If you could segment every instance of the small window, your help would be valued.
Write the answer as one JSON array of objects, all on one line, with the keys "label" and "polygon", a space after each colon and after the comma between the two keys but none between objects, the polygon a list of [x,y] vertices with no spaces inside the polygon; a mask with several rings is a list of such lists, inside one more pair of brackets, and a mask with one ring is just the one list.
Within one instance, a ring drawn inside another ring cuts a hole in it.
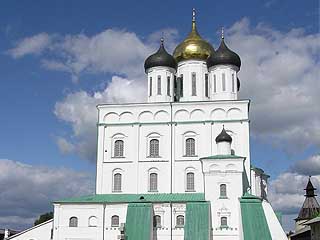
[{"label": "small window", "polygon": [[149,177],[149,191],[156,191],[159,189],[157,188],[158,182],[158,174],[156,173],[151,173]]},{"label": "small window", "polygon": [[97,217],[93,216],[91,216],[88,221],[88,226],[91,227],[97,227]]},{"label": "small window", "polygon": [[217,85],[216,75],[214,75],[214,93],[216,93]]},{"label": "small window", "polygon": [[183,74],[181,74],[180,77],[180,96],[183,97]]},{"label": "small window", "polygon": [[161,76],[159,75],[157,79],[157,94],[160,95],[161,95]]},{"label": "small window", "polygon": [[228,226],[227,221],[227,217],[221,217],[221,227],[227,227]]},{"label": "small window", "polygon": [[178,215],[176,218],[176,226],[179,227],[183,227],[184,225],[184,216],[182,215]]},{"label": "small window", "polygon": [[167,96],[171,96],[170,91],[170,87],[171,81],[170,76],[167,76]]},{"label": "small window", "polygon": [[111,226],[114,227],[118,227],[119,225],[119,216],[115,215],[111,217]]},{"label": "small window", "polygon": [[208,97],[209,97],[209,85],[208,74],[205,74],[205,96]]},{"label": "small window", "polygon": [[222,91],[226,91],[226,86],[225,73],[222,73]]},{"label": "small window", "polygon": [[195,139],[193,138],[187,138],[186,141],[186,156],[195,156]]},{"label": "small window", "polygon": [[235,92],[235,87],[234,74],[232,74],[232,92]]},{"label": "small window", "polygon": [[78,218],[76,217],[71,217],[69,220],[69,227],[78,227]]},{"label": "small window", "polygon": [[227,197],[227,193],[226,184],[221,184],[220,187],[220,197],[225,198]]},{"label": "small window", "polygon": [[149,96],[152,96],[152,77],[150,77],[149,82]]},{"label": "small window", "polygon": [[114,157],[123,157],[124,155],[124,144],[123,140],[116,140],[114,143]]},{"label": "small window", "polygon": [[196,92],[196,73],[193,72],[192,75],[192,96],[196,96],[197,95]]},{"label": "small window", "polygon": [[161,216],[157,215],[156,214],[153,218],[153,226],[156,228],[161,228]]},{"label": "small window", "polygon": [[187,182],[186,187],[186,191],[194,191],[194,173],[190,172],[188,173],[187,174],[186,178]]},{"label": "small window", "polygon": [[159,157],[159,140],[155,139],[151,139],[153,140],[150,140],[150,157]]},{"label": "small window", "polygon": [[115,192],[120,192],[121,190],[122,179],[122,175],[119,173],[115,173],[117,174],[114,174],[113,190]]}]

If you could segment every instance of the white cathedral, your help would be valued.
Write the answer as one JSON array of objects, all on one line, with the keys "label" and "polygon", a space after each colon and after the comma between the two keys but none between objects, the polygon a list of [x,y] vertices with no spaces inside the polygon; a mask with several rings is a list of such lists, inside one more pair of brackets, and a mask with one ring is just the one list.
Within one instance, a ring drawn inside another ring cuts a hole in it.
[{"label": "white cathedral", "polygon": [[241,83],[238,77],[241,64],[240,57],[227,47],[222,33],[220,47],[216,50],[200,36],[196,28],[195,11],[193,12],[191,33],[175,48],[172,56],[165,49],[163,39],[157,52],[147,58],[144,65],[148,83],[147,102],[143,103],[113,104],[98,104],[98,129],[96,191],[94,195],[54,201],[54,219],[27,230],[10,238],[16,240],[114,240],[118,239],[137,240],[283,240],[287,238],[267,198],[267,180],[269,176],[261,169],[251,166],[249,138],[249,114],[250,100],[237,98]]}]

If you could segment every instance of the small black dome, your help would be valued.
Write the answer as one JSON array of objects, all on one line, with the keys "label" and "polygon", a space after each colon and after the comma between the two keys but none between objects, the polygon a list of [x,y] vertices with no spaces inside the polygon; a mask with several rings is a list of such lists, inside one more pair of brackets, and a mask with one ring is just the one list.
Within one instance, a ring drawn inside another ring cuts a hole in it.
[{"label": "small black dome", "polygon": [[215,138],[216,143],[223,142],[227,142],[231,143],[232,141],[232,137],[225,131],[224,126],[221,132],[216,138],[216,140]]},{"label": "small black dome", "polygon": [[239,69],[241,65],[241,60],[238,54],[237,54],[229,49],[226,45],[224,41],[224,38],[222,38],[221,43],[219,47],[214,54],[211,55],[207,60],[207,64],[208,68],[209,68],[216,65],[223,64],[229,64],[237,66]]},{"label": "small black dome", "polygon": [[147,70],[147,69],[158,66],[162,66],[174,68],[175,69],[177,65],[176,61],[175,60],[172,55],[171,55],[165,50],[163,42],[163,40],[162,38],[160,46],[157,52],[149,56],[145,61],[144,66],[146,72]]}]

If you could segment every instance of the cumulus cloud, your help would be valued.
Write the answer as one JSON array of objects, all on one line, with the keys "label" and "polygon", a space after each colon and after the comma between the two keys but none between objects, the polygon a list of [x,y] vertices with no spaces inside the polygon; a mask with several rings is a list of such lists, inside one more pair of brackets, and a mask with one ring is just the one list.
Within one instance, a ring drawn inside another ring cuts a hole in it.
[{"label": "cumulus cloud", "polygon": [[[276,178],[270,182],[269,199],[273,206],[275,210],[282,212],[287,220],[286,221],[286,226],[285,226],[287,230],[293,229],[293,225],[294,223],[293,219],[296,218],[305,198],[305,189],[308,181],[309,175],[312,175],[312,182],[314,186],[318,189],[320,189],[320,171],[314,171],[311,167],[319,168],[319,163],[320,155],[315,155],[303,160],[299,161],[292,166],[288,171],[282,173]],[[305,168],[304,166],[310,165],[310,168]]]},{"label": "cumulus cloud", "polygon": [[52,38],[49,34],[45,33],[40,33],[31,37],[28,37],[18,42],[15,47],[6,52],[14,58],[20,58],[26,55],[31,54],[39,54],[44,51],[44,50],[50,46]]},{"label": "cumulus cloud", "polygon": [[228,29],[226,40],[230,47],[240,55],[242,60],[242,67],[240,73],[241,89],[240,94],[242,98],[249,98],[252,100],[251,109],[252,131],[253,135],[270,143],[288,149],[294,149],[301,150],[312,145],[320,146],[320,109],[317,103],[320,102],[320,83],[319,79],[320,73],[320,63],[318,55],[320,48],[320,34],[307,34],[301,29],[293,29],[288,32],[281,32],[261,24],[254,27],[250,25],[249,19],[243,19]]},{"label": "cumulus cloud", "polygon": [[10,160],[0,159],[0,187],[1,191],[0,198],[0,223],[2,227],[9,227],[15,229],[23,229],[33,224],[33,222],[39,215],[52,210],[51,201],[62,199],[69,197],[91,194],[94,192],[94,177],[87,174],[64,168],[51,168],[38,166],[34,166]]}]

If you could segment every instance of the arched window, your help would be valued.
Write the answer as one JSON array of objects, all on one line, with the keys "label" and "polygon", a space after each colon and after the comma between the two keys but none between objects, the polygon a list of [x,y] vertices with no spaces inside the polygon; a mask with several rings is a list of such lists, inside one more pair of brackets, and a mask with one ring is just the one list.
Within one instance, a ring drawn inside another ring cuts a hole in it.
[{"label": "arched window", "polygon": [[149,177],[149,191],[156,191],[159,189],[157,188],[158,182],[158,174],[156,173],[151,173]]},{"label": "arched window", "polygon": [[123,157],[124,155],[124,141],[122,140],[116,140],[114,143],[114,157]]},{"label": "arched window", "polygon": [[188,172],[186,176],[186,191],[194,191],[194,173],[190,172]]},{"label": "arched window", "polygon": [[209,97],[209,80],[207,72],[205,75],[205,96],[208,97]]},{"label": "arched window", "polygon": [[227,197],[227,191],[226,184],[221,184],[220,187],[220,197],[225,198]]},{"label": "arched window", "polygon": [[88,226],[91,227],[97,227],[97,217],[93,216],[91,216],[88,221]]},{"label": "arched window", "polygon": [[225,73],[222,73],[222,91],[226,91],[226,84]]},{"label": "arched window", "polygon": [[187,138],[186,141],[186,156],[195,156],[195,139],[193,138]]},{"label": "arched window", "polygon": [[78,218],[76,217],[71,217],[69,220],[69,227],[78,227]]},{"label": "arched window", "polygon": [[197,95],[196,90],[196,74],[194,71],[192,74],[192,96],[196,96]]},{"label": "arched window", "polygon": [[176,226],[179,227],[183,227],[184,225],[184,216],[182,215],[178,215],[176,218]]},{"label": "arched window", "polygon": [[115,215],[114,214],[111,218],[111,226],[114,227],[118,227],[119,225],[119,216]]},{"label": "arched window", "polygon": [[157,79],[157,94],[160,95],[161,95],[161,76],[159,75]]},{"label": "arched window", "polygon": [[154,139],[150,140],[150,157],[159,157],[159,140],[157,139]]},{"label": "arched window", "polygon": [[122,179],[122,175],[120,173],[116,173],[115,175],[114,173],[113,186],[113,191],[116,192],[120,192],[121,190]]},{"label": "arched window", "polygon": [[152,77],[150,77],[149,82],[149,96],[152,96]]},{"label": "arched window", "polygon": [[170,96],[171,96],[170,89],[171,81],[170,76],[167,76],[167,95]]},{"label": "arched window", "polygon": [[234,74],[232,74],[232,92],[235,92],[235,87]]},{"label": "arched window", "polygon": [[227,227],[228,226],[227,221],[227,217],[221,217],[221,227]]},{"label": "arched window", "polygon": [[214,85],[213,83],[214,87],[214,93],[216,93],[217,87],[217,81],[216,83],[217,79],[216,81],[216,75],[214,75]]},{"label": "arched window", "polygon": [[157,228],[161,228],[161,216],[157,215],[156,214],[153,218],[153,226]]}]

